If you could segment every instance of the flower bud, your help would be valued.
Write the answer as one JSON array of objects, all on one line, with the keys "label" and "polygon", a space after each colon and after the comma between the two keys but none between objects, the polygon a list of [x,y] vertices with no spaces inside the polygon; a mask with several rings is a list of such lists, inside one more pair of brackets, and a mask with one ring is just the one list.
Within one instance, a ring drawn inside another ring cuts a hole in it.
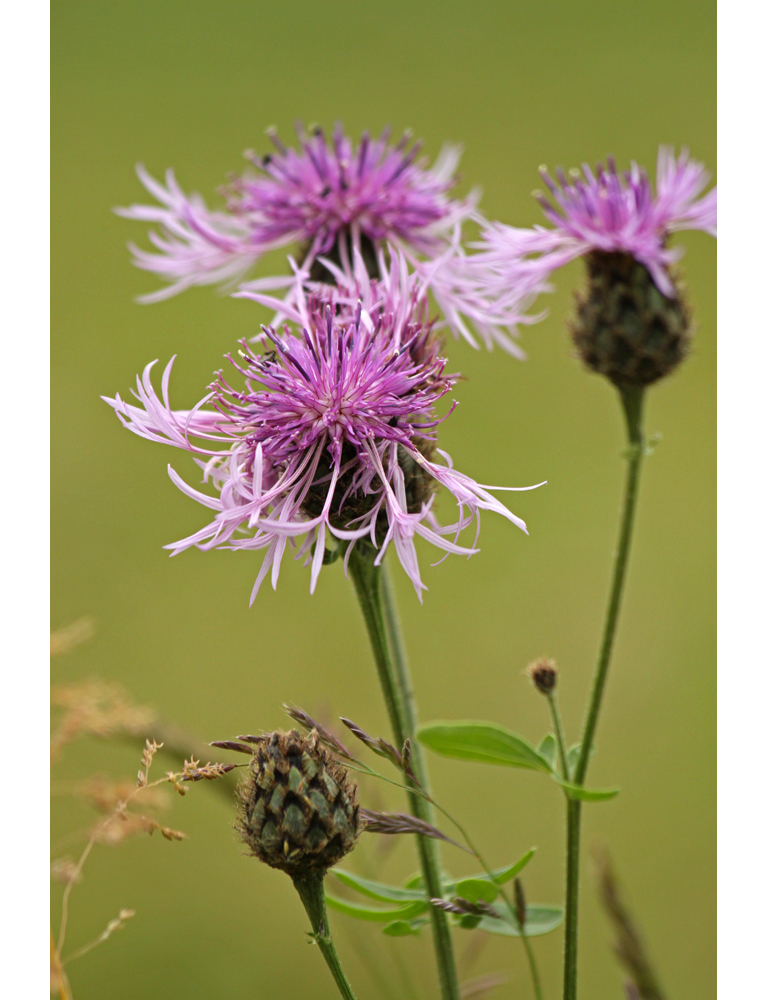
[{"label": "flower bud", "polygon": [[548,695],[554,691],[556,686],[558,673],[556,665],[553,660],[546,658],[539,658],[528,665],[527,672],[529,677],[536,688],[541,694]]},{"label": "flower bud", "polygon": [[236,828],[253,855],[265,863],[299,879],[315,873],[321,876],[353,848],[364,825],[360,819],[356,785],[349,777],[345,769],[321,743],[316,730],[304,737],[295,730],[274,732],[256,744],[246,777],[239,789],[240,806]]},{"label": "flower bud", "polygon": [[618,387],[650,385],[674,370],[688,354],[691,334],[691,316],[678,282],[669,274],[676,296],[668,297],[660,291],[647,268],[629,253],[593,251],[586,256],[587,282],[584,292],[576,294],[576,315],[571,324],[571,332],[580,357],[591,370],[604,375]]}]

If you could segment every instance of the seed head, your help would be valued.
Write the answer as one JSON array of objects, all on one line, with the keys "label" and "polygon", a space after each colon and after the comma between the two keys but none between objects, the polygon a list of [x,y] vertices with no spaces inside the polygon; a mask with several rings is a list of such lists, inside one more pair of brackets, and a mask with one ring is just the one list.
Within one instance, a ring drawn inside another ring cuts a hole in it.
[{"label": "seed head", "polygon": [[241,837],[255,857],[272,867],[285,871],[295,879],[316,873],[322,875],[353,848],[364,826],[359,814],[356,785],[349,777],[345,769],[322,744],[316,730],[305,736],[292,731],[274,731],[253,747],[253,757],[239,791],[240,805],[236,827]]},{"label": "seed head", "polygon": [[548,695],[552,693],[556,687],[558,672],[555,662],[548,658],[540,658],[528,664],[527,673],[536,688],[541,694]]}]

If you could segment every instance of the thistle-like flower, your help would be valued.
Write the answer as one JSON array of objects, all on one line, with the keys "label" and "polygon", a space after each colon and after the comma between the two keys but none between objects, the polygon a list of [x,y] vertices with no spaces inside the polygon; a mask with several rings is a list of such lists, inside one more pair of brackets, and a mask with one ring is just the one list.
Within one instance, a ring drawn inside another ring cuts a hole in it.
[{"label": "thistle-like flower", "polygon": [[[191,410],[173,410],[167,394],[172,362],[165,368],[160,398],[151,384],[151,363],[137,381],[138,407],[117,398],[107,399],[124,425],[138,435],[192,452],[219,495],[213,497],[188,485],[169,467],[170,478],[184,493],[216,512],[213,521],[192,535],[167,547],[175,554],[189,547],[266,550],[250,602],[269,570],[275,587],[287,544],[302,538],[296,557],[310,563],[312,592],[324,562],[345,547],[347,560],[355,544],[373,547],[378,565],[392,542],[420,598],[423,587],[413,538],[418,534],[446,553],[474,554],[477,548],[458,545],[458,536],[483,509],[495,511],[526,531],[525,525],[483,486],[453,468],[450,457],[436,448],[437,403],[453,389],[423,299],[418,301],[417,283],[400,257],[399,267],[370,282],[359,260],[354,299],[345,288],[324,286],[324,293],[282,308],[299,332],[263,327],[261,354],[243,344],[240,360],[229,359],[245,380],[245,389],[232,389],[220,372],[207,395]],[[441,527],[432,510],[437,486],[446,486],[459,505],[456,522]],[[246,293],[263,303],[269,297]]]},{"label": "thistle-like flower", "polygon": [[259,290],[268,285],[288,287],[288,302],[295,302],[296,282],[335,281],[332,263],[350,275],[355,252],[362,256],[371,277],[381,276],[381,254],[402,253],[431,290],[451,329],[477,346],[466,319],[490,347],[496,341],[512,353],[522,355],[511,337],[517,324],[534,321],[525,315],[523,297],[515,294],[491,301],[484,296],[478,280],[466,281],[460,268],[462,224],[469,219],[484,223],[476,209],[477,193],[459,201],[450,197],[461,149],[446,144],[431,169],[418,157],[420,142],[411,146],[408,132],[397,145],[390,143],[388,129],[376,140],[365,133],[356,147],[337,124],[330,141],[319,127],[308,136],[299,125],[300,150],[285,147],[273,129],[268,131],[276,152],[263,156],[245,153],[258,172],[235,177],[224,191],[227,207],[219,211],[210,210],[200,195],[186,195],[169,169],[164,186],[139,166],[137,174],[159,205],[135,205],[117,212],[127,218],[153,223],[160,228],[149,236],[158,253],[131,246],[135,264],[169,282],[168,287],[142,297],[140,302],[160,301],[195,285],[234,284],[244,279],[265,252],[292,244],[300,247],[300,260],[291,279],[261,279],[252,287]]},{"label": "thistle-like flower", "polygon": [[645,170],[633,163],[630,170],[620,174],[612,158],[592,172],[588,165],[567,175],[561,169],[556,171],[557,182],[541,167],[541,174],[550,194],[536,195],[553,228],[520,229],[495,223],[485,228],[477,253],[467,258],[469,272],[476,267],[481,294],[491,300],[506,295],[509,287],[535,295],[556,268],[585,255],[589,286],[579,298],[572,334],[585,364],[620,385],[647,386],[672,370],[685,357],[689,343],[690,316],[673,266],[683,250],[667,246],[672,232],[695,228],[716,235],[716,188],[702,195],[709,177],[701,164],[691,160],[685,150],[676,158],[671,148],[659,148],[655,193]]},{"label": "thistle-like flower", "polygon": [[541,167],[541,176],[551,195],[535,194],[554,229],[521,229],[494,223],[485,230],[483,241],[476,246],[487,255],[487,262],[499,267],[507,264],[510,270],[523,265],[543,281],[557,268],[578,257],[594,252],[628,254],[647,268],[659,290],[669,298],[675,294],[668,267],[683,254],[680,248],[667,248],[669,234],[679,230],[698,229],[716,235],[716,188],[700,197],[709,177],[702,164],[690,160],[686,150],[677,158],[670,147],[660,147],[658,157],[655,193],[645,170],[634,163],[629,171],[620,174],[613,159],[608,157],[608,167],[598,164],[595,174],[587,164],[567,175],[562,169],[556,171],[558,183],[551,178],[545,167]]}]

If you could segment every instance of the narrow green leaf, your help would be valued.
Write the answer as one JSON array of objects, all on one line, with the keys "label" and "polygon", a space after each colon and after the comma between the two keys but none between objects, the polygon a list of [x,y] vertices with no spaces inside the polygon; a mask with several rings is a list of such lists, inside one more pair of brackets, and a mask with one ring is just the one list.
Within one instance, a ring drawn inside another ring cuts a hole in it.
[{"label": "narrow green leaf", "polygon": [[420,918],[411,921],[401,920],[393,921],[382,928],[383,933],[394,937],[414,935],[418,935],[422,926],[428,923],[428,919]]},{"label": "narrow green leaf", "polygon": [[[402,882],[403,888],[420,890],[425,893],[425,887],[422,873],[418,870]],[[451,873],[442,870],[441,875],[441,882],[444,883],[452,879]]]},{"label": "narrow green leaf", "polygon": [[[493,871],[493,879],[485,872],[466,877],[475,880],[494,881],[496,885],[501,885],[509,881],[518,875],[526,866],[535,854],[536,848],[532,848],[516,862],[509,866]],[[456,894],[456,887],[459,880],[453,880],[449,879],[443,881],[443,891],[446,896]]]},{"label": "narrow green leaf", "polygon": [[619,792],[620,788],[602,789],[592,789],[572,784],[564,781],[556,776],[557,781],[566,792],[571,799],[576,799],[584,801],[604,801],[614,798]]},{"label": "narrow green leaf", "polygon": [[409,920],[427,911],[429,907],[429,903],[425,901],[421,902],[414,902],[407,906],[391,909],[366,906],[333,897],[326,892],[326,901],[330,907],[349,916],[363,920],[389,923],[394,920]]},{"label": "narrow green leaf", "polygon": [[466,929],[475,929],[481,922],[482,918],[478,916],[467,914],[457,916],[456,922],[460,926]]},{"label": "narrow green leaf", "polygon": [[554,770],[557,751],[556,740],[552,734],[547,734],[542,740],[537,749],[537,752],[546,759],[551,769]]},{"label": "narrow green leaf", "polygon": [[424,746],[441,755],[458,759],[551,772],[551,768],[547,760],[526,741],[503,727],[489,722],[460,721],[456,722],[434,722],[420,726],[417,731],[417,738]]},{"label": "narrow green leaf", "polygon": [[352,873],[339,869],[332,869],[333,873],[342,883],[363,895],[376,900],[398,902],[427,900],[427,894],[420,889],[393,886],[367,879]]},{"label": "narrow green leaf", "polygon": [[[526,909],[525,932],[527,937],[539,936],[549,933],[557,928],[563,920],[564,911],[558,907],[541,905],[528,905]],[[517,919],[515,913],[509,910],[504,901],[496,901],[493,905],[503,919],[498,919],[486,916],[481,918],[478,925],[481,930],[502,935],[517,937],[521,936]]]},{"label": "narrow green leaf", "polygon": [[453,894],[474,903],[481,901],[492,903],[498,895],[499,891],[498,885],[488,879],[474,878],[467,878],[457,882],[452,893]]},{"label": "narrow green leaf", "polygon": [[422,873],[419,871],[408,877],[403,883],[403,887],[407,889],[419,889],[423,890],[424,886],[423,877]]}]

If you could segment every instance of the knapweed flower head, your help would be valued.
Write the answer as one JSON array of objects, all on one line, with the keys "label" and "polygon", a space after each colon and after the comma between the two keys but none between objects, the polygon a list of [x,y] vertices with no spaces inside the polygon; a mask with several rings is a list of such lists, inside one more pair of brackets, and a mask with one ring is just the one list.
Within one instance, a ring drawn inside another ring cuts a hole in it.
[{"label": "knapweed flower head", "polygon": [[561,168],[556,171],[556,182],[543,167],[540,172],[550,194],[536,194],[544,212],[554,228],[519,229],[496,223],[489,226],[477,246],[483,253],[485,262],[502,271],[542,282],[554,269],[590,252],[627,254],[645,266],[661,292],[670,298],[676,293],[668,269],[681,255],[681,248],[668,248],[668,237],[675,231],[697,229],[716,235],[716,188],[701,196],[709,177],[702,164],[691,160],[686,150],[676,157],[671,147],[661,147],[658,156],[655,192],[645,170],[633,162],[629,171],[619,172],[613,159],[609,157],[606,167],[599,163],[594,173],[586,163],[568,176]]},{"label": "knapweed flower head", "polygon": [[[190,547],[265,550],[252,599],[269,570],[275,587],[287,545],[299,543],[296,556],[311,565],[311,588],[313,592],[327,552],[345,548],[347,561],[354,545],[369,546],[379,565],[391,543],[420,597],[423,588],[414,541],[417,534],[447,553],[473,554],[477,549],[458,544],[458,536],[484,509],[498,512],[526,531],[524,523],[479,484],[453,468],[450,457],[436,448],[437,404],[454,388],[422,299],[418,304],[415,280],[400,257],[398,270],[388,271],[383,280],[361,280],[353,302],[345,290],[326,286],[323,294],[302,300],[287,312],[294,329],[263,328],[260,353],[243,344],[239,359],[231,362],[246,382],[243,390],[231,387],[220,372],[205,398],[191,411],[173,410],[167,397],[172,361],[163,375],[161,397],[153,389],[150,364],[137,382],[138,407],[117,398],[108,400],[125,426],[142,437],[168,443],[193,453],[218,495],[202,494],[169,469],[171,478],[184,493],[216,512],[212,521],[196,533],[170,546],[174,554]],[[439,525],[433,510],[435,490],[442,484],[457,500],[457,520],[449,526]]]},{"label": "knapweed flower head", "polygon": [[514,332],[517,324],[528,321],[518,295],[501,304],[483,297],[478,282],[463,282],[458,259],[463,256],[462,225],[468,219],[484,222],[476,209],[476,192],[461,201],[450,197],[460,153],[458,146],[446,145],[430,169],[419,155],[420,143],[410,144],[409,132],[395,145],[389,141],[388,129],[376,140],[365,133],[356,147],[338,124],[329,140],[320,127],[308,134],[298,125],[299,149],[286,148],[273,129],[268,132],[276,151],[264,156],[246,153],[256,172],[233,178],[225,191],[226,209],[211,211],[199,194],[186,195],[169,169],[163,186],[139,166],[138,175],[159,205],[137,205],[117,211],[125,217],[156,224],[159,228],[148,234],[156,253],[131,245],[135,264],[169,282],[169,286],[141,298],[145,303],[167,298],[195,285],[238,283],[267,251],[296,244],[301,250],[294,280],[276,282],[288,288],[288,301],[296,301],[295,280],[302,282],[335,280],[329,262],[352,274],[355,253],[363,258],[372,278],[381,275],[381,255],[403,254],[432,292],[452,331],[474,343],[468,320],[490,347],[496,341],[513,353],[521,353],[504,329]]},{"label": "knapweed flower head", "polygon": [[509,285],[536,295],[553,270],[578,257],[585,256],[588,285],[576,298],[576,315],[570,327],[581,358],[590,369],[606,376],[618,387],[644,387],[667,375],[683,360],[689,350],[691,318],[674,265],[683,251],[668,246],[669,235],[678,230],[699,229],[716,235],[716,188],[702,195],[709,177],[701,164],[690,160],[686,150],[677,158],[669,147],[660,147],[655,192],[645,171],[635,164],[621,174],[612,159],[592,172],[587,165],[569,175],[558,169],[556,182],[541,168],[549,194],[537,196],[553,228],[518,229],[497,224],[488,227],[469,262],[483,268],[477,279],[489,299],[505,295]]},{"label": "knapweed flower head", "polygon": [[431,170],[418,157],[420,144],[411,145],[408,133],[396,146],[390,143],[387,129],[377,141],[364,134],[357,148],[337,125],[330,142],[319,127],[309,135],[298,125],[299,150],[287,148],[273,129],[268,131],[276,152],[263,156],[245,154],[259,173],[234,178],[224,192],[227,199],[225,212],[211,212],[199,195],[187,196],[178,185],[172,170],[167,172],[165,188],[139,167],[139,176],[161,207],[136,205],[120,211],[126,217],[159,224],[161,232],[149,234],[159,254],[133,248],[135,263],[171,282],[170,287],[145,297],[144,302],[165,298],[196,284],[210,284],[245,275],[265,252],[291,244],[302,245],[304,266],[318,276],[324,272],[316,260],[323,255],[338,262],[351,261],[353,249],[365,255],[375,269],[372,249],[390,243],[408,251],[434,255],[445,249],[445,236],[457,222],[472,214],[475,198],[459,201],[448,198],[460,153],[456,146],[445,146]]}]

